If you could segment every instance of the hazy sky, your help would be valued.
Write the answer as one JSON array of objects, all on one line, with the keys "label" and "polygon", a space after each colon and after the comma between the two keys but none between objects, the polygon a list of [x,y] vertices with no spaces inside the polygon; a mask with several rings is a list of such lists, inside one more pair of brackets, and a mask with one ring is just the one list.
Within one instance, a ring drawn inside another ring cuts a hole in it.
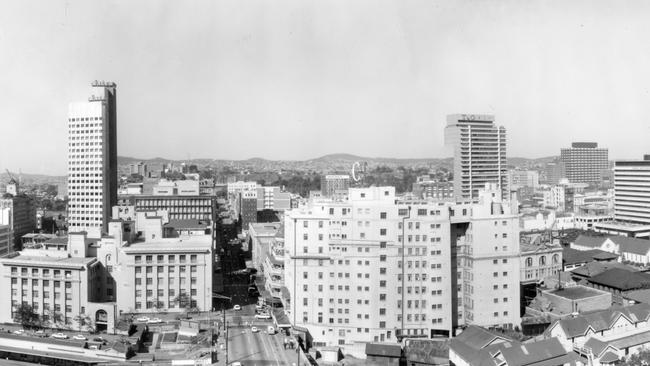
[{"label": "hazy sky", "polygon": [[644,1],[308,1],[45,1],[0,1],[0,167],[31,173],[66,174],[68,102],[86,100],[91,93],[90,82],[98,78],[118,83],[118,155],[138,157],[246,159],[252,157],[301,160],[341,152],[373,157],[444,157],[443,132],[447,113],[490,113],[508,129],[508,156],[537,157],[555,155],[572,141],[595,141],[610,149],[610,158],[637,158],[650,151],[650,2]]}]

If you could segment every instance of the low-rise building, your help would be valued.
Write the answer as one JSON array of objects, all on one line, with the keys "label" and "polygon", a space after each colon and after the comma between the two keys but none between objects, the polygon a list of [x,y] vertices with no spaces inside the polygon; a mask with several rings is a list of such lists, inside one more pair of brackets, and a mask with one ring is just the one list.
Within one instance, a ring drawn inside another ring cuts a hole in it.
[{"label": "low-rise building", "polygon": [[598,249],[584,250],[579,250],[568,247],[563,247],[563,271],[569,271],[580,267],[586,264],[594,261],[601,262],[614,262],[618,261],[619,255]]},{"label": "low-rise building", "polygon": [[537,365],[552,365],[581,366],[587,363],[571,350],[566,350],[562,345],[559,339],[550,337],[542,340],[524,343],[510,339],[504,336],[498,335],[476,326],[469,326],[459,335],[450,341],[449,358],[452,364],[458,366],[498,366],[503,365],[514,366]]},{"label": "low-rise building", "polygon": [[631,262],[646,265],[650,263],[650,240],[641,239],[615,235],[611,236],[593,236],[581,235],[571,244],[571,248],[579,250],[585,250],[598,249],[619,255],[622,261]]},{"label": "low-rise building", "polygon": [[540,234],[530,234],[524,235],[520,238],[520,263],[521,273],[520,277],[521,283],[530,283],[539,281],[546,277],[555,275],[562,270],[562,248],[558,240],[554,241]]},{"label": "low-rise building", "polygon": [[[638,304],[625,307],[613,307],[609,309],[577,315],[558,320],[552,323],[543,335],[547,338],[557,338],[567,352],[576,351],[586,356],[603,358],[608,351],[612,353],[606,359],[610,359],[614,354],[617,361],[622,357],[637,353],[641,349],[650,345],[650,304]],[[601,351],[608,348],[606,353]]]}]

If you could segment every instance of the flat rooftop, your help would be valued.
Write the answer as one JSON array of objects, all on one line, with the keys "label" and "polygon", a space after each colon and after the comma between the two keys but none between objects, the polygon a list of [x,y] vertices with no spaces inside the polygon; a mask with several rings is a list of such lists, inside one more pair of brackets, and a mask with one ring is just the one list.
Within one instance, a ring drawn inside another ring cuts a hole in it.
[{"label": "flat rooftop", "polygon": [[18,252],[19,255],[2,258],[0,261],[7,264],[12,263],[27,263],[35,265],[59,266],[70,267],[80,267],[91,263],[97,260],[96,258],[92,257],[80,258],[82,257],[65,257],[47,256],[43,255],[39,256],[33,255],[23,255]]},{"label": "flat rooftop", "polygon": [[593,289],[583,286],[576,286],[570,287],[548,291],[548,293],[558,296],[573,300],[583,299],[595,296],[602,295],[604,292]]},{"label": "flat rooftop", "polygon": [[131,252],[171,252],[196,251],[204,251],[212,248],[212,235],[202,235],[200,236],[183,236],[175,238],[161,239],[149,241],[144,241],[131,243],[128,247],[124,247],[124,251],[128,253]]},{"label": "flat rooftop", "polygon": [[593,225],[601,228],[614,229],[633,231],[641,231],[650,230],[650,224],[644,224],[625,222],[602,222],[600,223],[596,223]]}]

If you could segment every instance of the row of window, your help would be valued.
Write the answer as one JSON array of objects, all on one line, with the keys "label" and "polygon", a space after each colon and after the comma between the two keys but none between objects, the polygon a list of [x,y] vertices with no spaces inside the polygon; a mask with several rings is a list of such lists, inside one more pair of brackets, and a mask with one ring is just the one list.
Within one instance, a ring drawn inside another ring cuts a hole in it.
[{"label": "row of window", "polygon": [[[142,270],[143,267],[139,266],[135,266],[135,274],[138,275],[143,273]],[[152,274],[153,272],[153,268],[152,266],[149,266],[145,267],[145,273],[148,274]],[[156,273],[163,273],[164,271],[165,266],[157,266],[156,269]],[[187,272],[187,266],[179,266],[179,273],[183,273]],[[175,269],[177,268],[173,266],[169,266],[168,269],[168,273],[175,273]],[[196,273],[197,271],[197,266],[190,266],[190,272],[192,273]]]},{"label": "row of window", "polygon": [[[165,260],[165,255],[156,255],[156,262],[163,263]],[[142,263],[142,256],[137,254],[134,258],[136,264]],[[146,263],[153,263],[153,255],[146,255],[145,258]],[[168,255],[167,257],[168,263],[174,263],[176,256],[174,255]],[[179,255],[179,262],[182,263],[186,262],[187,255]],[[190,263],[197,263],[197,255],[190,255]],[[141,267],[136,267],[136,272],[139,268]],[[146,268],[151,268],[150,266]]]},{"label": "row of window", "polygon": [[[72,271],[68,270],[63,271],[59,270],[42,269],[36,268],[32,268],[31,271],[27,268],[22,267],[20,270],[20,276],[28,276],[30,272],[33,278],[39,276],[39,272],[44,277],[49,277],[51,272],[55,278],[59,278],[63,272],[65,278],[72,278]],[[18,267],[11,267],[11,275],[17,275],[19,271],[18,272]],[[12,283],[14,283],[15,278],[12,278]],[[33,280],[37,282],[39,280]],[[58,283],[60,281],[54,281]]]}]

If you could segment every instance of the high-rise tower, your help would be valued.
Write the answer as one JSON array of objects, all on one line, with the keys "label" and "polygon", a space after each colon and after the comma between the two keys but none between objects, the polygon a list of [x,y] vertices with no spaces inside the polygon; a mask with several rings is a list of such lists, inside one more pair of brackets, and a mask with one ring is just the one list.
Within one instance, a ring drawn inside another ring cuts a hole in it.
[{"label": "high-rise tower", "polygon": [[608,148],[599,148],[597,142],[573,142],[571,148],[562,148],[560,159],[565,166],[566,177],[572,183],[601,183],[603,172],[609,169],[608,152]]},{"label": "high-rise tower", "polygon": [[90,237],[99,237],[106,232],[111,213],[112,206],[117,205],[117,146],[116,123],[116,84],[112,82],[94,81],[91,87],[103,89],[103,95],[91,96],[87,102],[70,103],[69,107],[68,120],[68,181],[69,203],[69,232],[87,231]]},{"label": "high-rise tower", "polygon": [[477,198],[479,190],[483,189],[487,183],[496,183],[501,191],[503,200],[509,198],[507,162],[506,157],[506,128],[494,125],[494,116],[486,115],[455,114],[447,116],[447,125],[445,129],[445,145],[453,149],[454,165],[454,194],[457,199]]}]

